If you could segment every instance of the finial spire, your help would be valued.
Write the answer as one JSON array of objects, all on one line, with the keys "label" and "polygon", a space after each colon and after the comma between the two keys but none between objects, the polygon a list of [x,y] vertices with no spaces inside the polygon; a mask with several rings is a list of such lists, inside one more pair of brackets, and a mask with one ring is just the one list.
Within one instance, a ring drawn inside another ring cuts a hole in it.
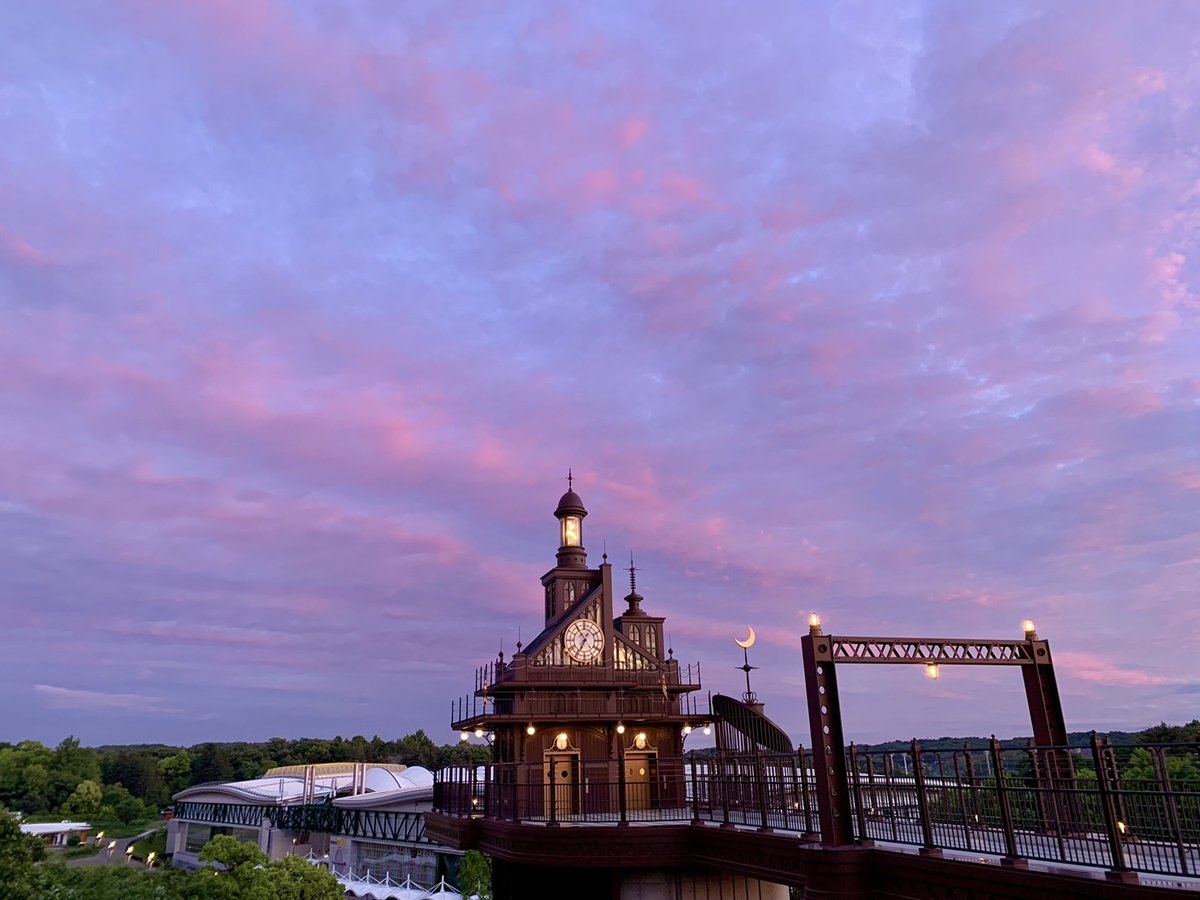
[{"label": "finial spire", "polygon": [[573,469],[569,468],[568,473],[568,487],[569,491],[573,489],[573,475],[572,470]]},{"label": "finial spire", "polygon": [[631,550],[630,557],[630,565],[629,569],[630,577],[630,590],[631,594],[636,594],[636,569],[634,563],[634,555]]}]

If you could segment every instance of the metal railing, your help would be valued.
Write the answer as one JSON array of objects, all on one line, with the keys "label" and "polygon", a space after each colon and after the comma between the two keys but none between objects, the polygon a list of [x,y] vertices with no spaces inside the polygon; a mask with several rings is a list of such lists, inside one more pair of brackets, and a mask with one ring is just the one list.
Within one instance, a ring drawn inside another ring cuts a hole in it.
[{"label": "metal railing", "polygon": [[800,755],[721,758],[704,761],[689,758],[664,759],[630,752],[610,761],[582,762],[551,756],[547,762],[448,768],[436,773],[433,809],[447,814],[553,825],[564,823],[624,824],[632,822],[673,822],[706,821],[813,833],[816,820],[811,776],[800,770]]},{"label": "metal railing", "polygon": [[634,720],[684,716],[698,722],[710,718],[708,708],[693,695],[684,694],[664,695],[660,692],[639,692],[616,690],[597,693],[575,690],[547,690],[536,692],[531,691],[518,698],[509,696],[485,697],[470,694],[451,702],[451,725],[455,728],[470,726],[476,719],[508,717],[536,720],[550,718],[560,721],[614,717]]},{"label": "metal railing", "polygon": [[[903,751],[878,751],[851,745],[846,758],[855,839],[999,856],[1013,863],[1033,860],[1169,876],[1200,877],[1200,744],[1117,747],[1095,734],[1088,746],[1003,749],[994,739],[985,746],[952,751],[926,751],[915,741]],[[818,801],[809,752],[786,755],[661,759],[629,753],[609,761],[577,762],[549,757],[547,762],[443,769],[435,776],[434,809],[443,813],[546,825],[563,823],[702,822],[796,832],[818,839]]]},{"label": "metal railing", "polygon": [[611,684],[627,686],[658,687],[666,677],[666,683],[671,686],[684,685],[698,688],[701,683],[700,663],[683,663],[672,659],[661,664],[643,668],[621,668],[616,666],[586,665],[536,665],[531,662],[519,665],[511,661],[505,664],[490,662],[476,668],[474,690],[482,692],[510,682],[529,683],[557,683],[572,684],[584,679],[593,684]]},{"label": "metal railing", "polygon": [[998,855],[1013,861],[1030,859],[1127,871],[1189,876],[1200,875],[1200,745],[1153,745],[1119,748],[1094,734],[1088,748],[1036,747],[1003,750],[995,738],[984,748],[926,752],[915,740],[906,751],[884,752],[851,746],[848,756],[849,785],[856,838],[917,845],[927,850],[945,849]]}]

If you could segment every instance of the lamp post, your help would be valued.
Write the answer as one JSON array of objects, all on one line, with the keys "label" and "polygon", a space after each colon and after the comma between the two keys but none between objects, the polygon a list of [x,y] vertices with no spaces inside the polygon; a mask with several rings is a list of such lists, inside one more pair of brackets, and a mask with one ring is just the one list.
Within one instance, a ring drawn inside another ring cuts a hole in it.
[{"label": "lamp post", "polygon": [[131,843],[127,847],[125,851],[125,865],[128,865],[133,853],[134,849],[133,844]]},{"label": "lamp post", "polygon": [[107,860],[110,864],[117,842],[116,840],[111,840],[107,846]]},{"label": "lamp post", "polygon": [[147,868],[148,870],[153,868],[154,862],[156,855],[155,851],[151,851],[148,855],[146,861]]}]

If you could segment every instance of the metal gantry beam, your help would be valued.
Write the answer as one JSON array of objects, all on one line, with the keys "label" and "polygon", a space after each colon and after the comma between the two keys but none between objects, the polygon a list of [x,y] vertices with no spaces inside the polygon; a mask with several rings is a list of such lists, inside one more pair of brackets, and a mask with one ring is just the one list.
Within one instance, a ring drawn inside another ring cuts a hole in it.
[{"label": "metal gantry beam", "polygon": [[[925,665],[933,678],[941,665],[1021,666],[1036,747],[1066,747],[1067,735],[1048,643],[1038,637],[1032,621],[1024,622],[1024,640],[992,640],[945,638],[839,636],[823,634],[818,616],[811,615],[809,633],[801,638],[810,725],[814,751],[814,769],[823,842],[835,846],[854,843],[848,821],[851,805],[844,758],[845,754],[836,668],[842,664],[898,664]],[[1073,786],[1073,776],[1065,751],[1055,751],[1047,757],[1052,788]]]},{"label": "metal gantry beam", "polygon": [[823,635],[826,652],[817,654],[817,660],[846,663],[920,663],[1029,666],[1036,663],[1031,640],[994,640],[866,637]]}]

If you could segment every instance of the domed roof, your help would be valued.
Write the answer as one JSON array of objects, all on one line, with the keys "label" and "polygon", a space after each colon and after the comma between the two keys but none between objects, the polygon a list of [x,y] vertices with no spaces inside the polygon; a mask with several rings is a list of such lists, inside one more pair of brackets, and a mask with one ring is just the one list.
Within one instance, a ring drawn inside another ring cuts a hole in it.
[{"label": "domed roof", "polygon": [[572,490],[568,490],[559,500],[555,513],[556,516],[562,513],[576,513],[586,515],[586,510],[579,495]]}]

